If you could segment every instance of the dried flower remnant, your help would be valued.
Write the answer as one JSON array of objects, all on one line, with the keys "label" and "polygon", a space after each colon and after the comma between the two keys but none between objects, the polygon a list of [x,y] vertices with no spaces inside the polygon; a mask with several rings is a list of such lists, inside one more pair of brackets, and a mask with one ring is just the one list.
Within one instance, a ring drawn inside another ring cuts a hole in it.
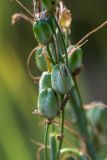
[{"label": "dried flower remnant", "polygon": [[61,14],[60,21],[60,25],[64,28],[69,28],[71,25],[72,19],[70,10],[69,10],[65,8],[64,8]]},{"label": "dried flower remnant", "polygon": [[33,23],[32,19],[29,18],[29,17],[22,13],[16,13],[12,15],[11,22],[12,25],[15,25],[21,18],[31,23],[32,25]]},{"label": "dried flower remnant", "polygon": [[20,20],[20,18],[21,18],[19,13],[16,13],[12,15],[11,24],[14,25],[15,25],[16,22]]}]

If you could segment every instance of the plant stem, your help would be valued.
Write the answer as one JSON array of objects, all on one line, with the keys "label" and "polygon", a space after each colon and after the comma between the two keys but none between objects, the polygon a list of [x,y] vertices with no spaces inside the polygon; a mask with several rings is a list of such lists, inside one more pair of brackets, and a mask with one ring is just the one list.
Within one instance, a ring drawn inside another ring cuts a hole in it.
[{"label": "plant stem", "polygon": [[58,56],[59,52],[59,51],[56,45],[55,41],[56,39],[54,38],[57,38],[53,36],[52,45],[55,55],[56,59],[56,64],[59,64],[59,54]]},{"label": "plant stem", "polygon": [[55,63],[51,54],[51,52],[48,44],[47,46],[47,50],[51,61],[54,66]]},{"label": "plant stem", "polygon": [[[81,136],[83,137],[84,140],[85,138],[85,143],[89,154],[92,159],[93,160],[97,160],[97,157],[96,157],[94,148],[92,142],[91,142],[89,134],[87,128],[87,120],[83,107],[83,105],[80,93],[79,92],[79,91],[75,78],[73,78],[74,80],[75,88],[74,86],[74,91],[71,91],[71,105],[73,101],[73,103],[74,109],[77,120],[77,122]],[[67,51],[64,39],[60,28],[57,21],[56,20],[55,16],[53,16],[54,21],[58,28],[62,41],[65,51],[65,55],[66,61],[67,67],[68,65],[68,58]],[[62,145],[62,142],[60,142],[59,149],[59,151]]]},{"label": "plant stem", "polygon": [[64,49],[66,61],[66,65],[68,66],[68,56],[66,47],[63,35],[58,23],[54,15],[52,16],[55,23],[58,29],[59,33],[61,37],[62,42]]},{"label": "plant stem", "polygon": [[50,17],[50,25],[53,32],[53,41],[55,48],[56,53],[55,51],[57,59],[56,63],[59,64],[59,62],[64,62],[63,53],[63,52],[60,45],[60,41],[56,32],[57,25],[56,24],[54,21],[53,17],[53,15],[51,19]]},{"label": "plant stem", "polygon": [[57,156],[57,145],[56,136],[55,127],[56,126],[52,125],[51,134],[50,132],[49,138],[50,152],[50,160],[56,160]]},{"label": "plant stem", "polygon": [[64,107],[62,111],[61,122],[61,126],[60,137],[59,141],[60,139],[59,146],[57,156],[57,160],[58,160],[60,155],[60,151],[62,147],[63,138],[64,126]]},{"label": "plant stem", "polygon": [[79,91],[76,80],[75,79],[74,77],[74,82],[75,86],[74,87],[71,91],[71,100],[70,98],[71,105],[72,105],[76,116],[77,122],[79,129],[81,135],[84,140],[84,141],[86,145],[89,156],[93,159],[91,160],[97,160],[97,158],[95,152],[94,146],[90,138],[87,128],[87,120],[84,109],[83,110],[83,105],[81,97]]},{"label": "plant stem", "polygon": [[44,138],[45,136],[44,141],[44,159],[47,160],[48,159],[47,148],[47,144],[48,132],[49,128],[49,124],[48,122],[45,126],[45,134]]},{"label": "plant stem", "polygon": [[62,52],[61,54],[61,50],[58,37],[56,33],[56,30],[54,33],[56,41],[57,46],[56,44],[56,46],[58,51],[56,52],[57,54],[58,59],[57,57],[58,60],[58,65],[59,63],[59,62],[63,61],[64,63]]}]

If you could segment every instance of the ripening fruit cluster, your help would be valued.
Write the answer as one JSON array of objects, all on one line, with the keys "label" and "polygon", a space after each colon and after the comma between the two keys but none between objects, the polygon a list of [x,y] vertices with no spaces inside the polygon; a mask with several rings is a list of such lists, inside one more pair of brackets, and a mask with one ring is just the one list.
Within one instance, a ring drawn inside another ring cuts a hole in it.
[{"label": "ripening fruit cluster", "polygon": [[[44,156],[45,160],[47,160],[48,155],[47,150],[48,136],[49,134],[49,142],[50,156],[51,160],[54,160],[60,158],[60,154],[62,154],[66,152],[71,153],[74,151],[74,154],[66,155],[64,155],[64,159],[69,160],[73,160],[75,159],[74,155],[77,154],[78,158],[82,160],[83,159],[87,159],[87,157],[83,156],[81,152],[72,148],[66,148],[63,150],[61,150],[64,136],[64,121],[65,117],[63,112],[67,102],[70,100],[70,104],[74,107],[75,116],[78,123],[79,130],[82,137],[88,140],[89,137],[86,124],[87,124],[87,120],[84,111],[83,113],[81,98],[78,91],[78,87],[75,80],[75,77],[82,67],[82,63],[83,55],[82,49],[80,48],[86,41],[82,43],[87,36],[86,36],[75,45],[71,45],[70,34],[70,30],[72,19],[71,13],[63,4],[62,0],[41,0],[33,1],[34,9],[34,15],[25,7],[21,4],[19,0],[15,1],[29,14],[31,18],[23,14],[19,13],[14,14],[12,18],[12,24],[16,23],[16,21],[22,18],[30,22],[33,26],[34,37],[38,43],[38,47],[34,48],[31,52],[28,58],[27,65],[29,74],[33,80],[38,80],[38,77],[34,77],[30,71],[29,66],[32,54],[35,53],[35,63],[37,68],[42,72],[41,76],[39,80],[39,91],[37,105],[38,109],[33,112],[47,119],[45,127],[44,145],[40,145],[39,150],[44,148]],[[56,128],[53,119],[60,114],[61,112],[61,124],[57,123],[60,129],[60,134],[57,135]],[[87,148],[86,148],[89,153],[92,157],[96,157],[94,155],[93,149],[90,150],[90,145],[89,141],[84,141]],[[53,124],[50,132],[49,124]],[[92,34],[94,32],[89,32],[88,36]],[[60,141],[57,143],[56,137]],[[68,126],[67,128],[69,132],[70,131]]]},{"label": "ripening fruit cluster", "polygon": [[82,61],[82,52],[80,48],[75,51],[72,55],[68,56],[69,64],[69,68],[63,63],[52,65],[51,70],[52,71],[47,71],[47,64],[45,56],[42,53],[42,48],[39,48],[35,53],[35,62],[38,69],[42,71],[42,74],[40,78],[39,85],[39,91],[38,102],[37,107],[38,105],[38,111],[45,117],[49,118],[53,118],[57,115],[60,108],[61,102],[61,95],[65,95],[66,94],[71,90],[74,85],[73,80],[71,74],[73,72],[81,65]]},{"label": "ripening fruit cluster", "polygon": [[[61,49],[56,53],[57,52],[54,47],[53,35],[54,33],[54,39],[58,39],[55,37],[57,33],[56,30],[57,26],[55,26],[55,22],[53,18],[53,13],[58,3],[58,0],[42,0],[42,2],[44,9],[48,12],[48,16],[39,18],[35,23],[34,21],[33,27],[34,35],[36,39],[40,45],[36,51],[35,54],[35,62],[38,69],[42,71],[42,74],[39,83],[39,89],[38,102],[37,104],[38,108],[38,112],[42,115],[47,118],[53,118],[58,115],[58,111],[60,110],[61,104],[61,97],[65,95],[69,92],[70,92],[74,85],[74,83],[72,77],[72,73],[74,73],[81,66],[82,62],[82,52],[81,48],[76,49],[72,54],[67,54],[68,60],[68,65],[65,64],[66,60],[65,61],[66,58]],[[72,46],[73,49],[76,46]],[[45,52],[44,49],[44,45],[45,47]]]}]

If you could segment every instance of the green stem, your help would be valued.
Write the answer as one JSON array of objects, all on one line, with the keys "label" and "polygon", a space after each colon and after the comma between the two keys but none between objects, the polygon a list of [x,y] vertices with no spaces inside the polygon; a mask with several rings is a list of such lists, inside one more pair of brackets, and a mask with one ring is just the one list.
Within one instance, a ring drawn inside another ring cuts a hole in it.
[{"label": "green stem", "polygon": [[50,45],[47,45],[47,49],[49,56],[50,59],[54,66],[55,63],[51,54],[51,52],[49,46]]},{"label": "green stem", "polygon": [[56,59],[56,64],[59,64],[59,60],[58,49],[55,47],[57,47],[55,43],[54,36],[52,42],[52,47],[53,47]]},{"label": "green stem", "polygon": [[48,159],[47,148],[47,141],[49,128],[49,124],[48,122],[45,126],[45,132],[44,145],[44,159],[47,160]]},{"label": "green stem", "polygon": [[54,15],[52,16],[55,23],[58,29],[59,33],[61,37],[62,42],[64,49],[66,61],[66,65],[68,66],[68,56],[66,47],[63,35],[58,23]]},{"label": "green stem", "polygon": [[56,160],[57,156],[57,145],[56,136],[55,127],[56,126],[52,125],[51,134],[50,132],[49,138],[50,152],[50,160]]},{"label": "green stem", "polygon": [[60,155],[60,151],[62,147],[63,138],[64,126],[64,109],[62,110],[61,123],[61,127],[60,136],[62,136],[62,138],[60,139],[58,151],[57,156],[57,160],[58,160]]},{"label": "green stem", "polygon": [[53,15],[50,19],[50,25],[53,32],[54,38],[53,36],[53,41],[55,48],[56,53],[55,51],[56,55],[56,59],[57,59],[56,63],[59,64],[59,62],[64,62],[63,53],[62,55],[63,51],[61,50],[60,41],[56,32],[56,27],[57,27],[52,17],[53,17]]},{"label": "green stem", "polygon": [[58,50],[59,54],[58,52],[59,57],[58,55],[59,61],[60,62],[64,62],[63,53],[62,49],[61,51],[60,41],[55,29],[54,27],[54,33],[55,37]]},{"label": "green stem", "polygon": [[[75,78],[74,79],[74,85],[75,83],[74,94],[72,91],[71,94],[72,100],[74,105],[74,109],[76,116],[80,133],[83,138],[85,137],[86,138],[85,142],[87,147],[88,152],[92,158],[93,160],[97,160],[95,153],[95,151],[92,143],[90,139],[90,137],[88,133],[87,126],[87,120],[83,107],[83,105],[81,97],[79,91]],[[60,28],[57,21],[56,20],[55,16],[53,16],[54,21],[59,31],[61,37],[65,52],[66,63],[68,67],[68,58],[67,51],[64,39]],[[60,142],[61,144],[59,145],[59,149],[61,145],[62,147],[62,142]]]},{"label": "green stem", "polygon": [[65,32],[64,36],[66,48],[68,47],[68,34],[66,33]]},{"label": "green stem", "polygon": [[74,87],[71,91],[71,98],[70,102],[71,100],[71,105],[72,105],[76,116],[77,122],[81,136],[82,136],[86,145],[88,153],[92,159],[93,160],[97,160],[96,154],[95,151],[94,146],[90,138],[87,128],[87,120],[84,109],[83,110],[83,105],[81,97],[79,91],[76,80],[75,79],[74,77],[74,82],[75,86]]}]

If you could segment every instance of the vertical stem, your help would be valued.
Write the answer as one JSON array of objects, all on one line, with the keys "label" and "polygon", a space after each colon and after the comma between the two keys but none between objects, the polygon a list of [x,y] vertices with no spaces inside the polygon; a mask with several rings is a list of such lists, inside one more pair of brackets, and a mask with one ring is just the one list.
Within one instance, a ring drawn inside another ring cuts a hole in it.
[{"label": "vertical stem", "polygon": [[55,48],[56,53],[55,51],[57,59],[58,60],[57,62],[59,65],[59,62],[64,62],[63,53],[63,52],[60,45],[60,41],[56,32],[56,29],[57,27],[53,19],[53,15],[50,19],[50,25],[53,32],[53,41]]},{"label": "vertical stem", "polygon": [[53,64],[55,64],[55,63],[51,54],[51,52],[49,46],[50,45],[47,45],[47,49],[50,59]]},{"label": "vertical stem", "polygon": [[64,35],[65,43],[66,47],[68,47],[68,33],[65,33]]},{"label": "vertical stem", "polygon": [[63,138],[64,126],[64,109],[62,110],[61,123],[61,128],[60,133],[61,139],[60,139],[58,151],[57,156],[57,160],[58,160],[60,155],[60,151],[62,147]]},{"label": "vertical stem", "polygon": [[51,128],[51,133],[49,134],[49,138],[50,152],[50,160],[56,160],[57,156],[57,145],[56,136],[55,127],[53,124]]},{"label": "vertical stem", "polygon": [[56,32],[56,30],[54,33],[56,42],[57,46],[56,44],[57,49],[56,50],[58,51],[56,51],[58,62],[59,65],[59,62],[63,61],[64,63],[63,57],[61,51],[62,53],[59,42]]},{"label": "vertical stem", "polygon": [[61,37],[62,42],[64,49],[66,61],[66,65],[68,66],[68,56],[66,47],[63,35],[61,30],[56,19],[54,15],[52,16],[55,23],[57,27]]},{"label": "vertical stem", "polygon": [[45,132],[44,145],[45,149],[44,147],[44,160],[47,160],[48,159],[47,148],[47,144],[48,132],[49,128],[49,124],[48,122],[45,126]]},{"label": "vertical stem", "polygon": [[81,136],[82,136],[86,145],[88,153],[89,153],[89,155],[92,159],[93,160],[97,160],[97,159],[93,143],[90,138],[87,128],[87,120],[84,109],[83,110],[83,105],[81,97],[79,91],[76,80],[75,79],[74,77],[74,82],[75,86],[74,87],[71,91],[71,98],[70,102],[71,100],[71,105],[73,105],[73,108],[76,116],[77,122]]},{"label": "vertical stem", "polygon": [[[87,147],[88,152],[90,156],[93,160],[97,160],[95,153],[94,147],[90,139],[90,138],[87,128],[87,120],[83,107],[82,99],[81,98],[77,84],[75,78],[74,79],[75,88],[74,86],[74,92],[71,91],[71,95],[72,99],[71,101],[72,101],[74,105],[74,109],[76,116],[80,133],[83,138],[87,138],[85,139],[85,143]],[[55,16],[53,16],[54,21],[56,25],[57,26],[61,37],[65,52],[66,63],[68,67],[68,58],[67,51],[64,39],[60,28],[57,21],[56,20]],[[60,142],[59,147],[59,151],[60,153],[60,149],[62,145],[62,142]],[[63,111],[62,113],[62,118],[63,116]],[[63,133],[63,129],[62,127],[62,131]],[[58,154],[59,156],[59,153]]]},{"label": "vertical stem", "polygon": [[[58,49],[55,43],[55,41],[56,39],[54,40],[54,35],[52,40],[52,44],[51,44],[55,54],[56,62],[54,63],[59,64],[59,56],[58,56]],[[56,37],[55,37],[56,38]]]},{"label": "vertical stem", "polygon": [[36,2],[37,1],[33,0],[33,5],[34,9],[33,9],[35,21],[36,19]]}]

